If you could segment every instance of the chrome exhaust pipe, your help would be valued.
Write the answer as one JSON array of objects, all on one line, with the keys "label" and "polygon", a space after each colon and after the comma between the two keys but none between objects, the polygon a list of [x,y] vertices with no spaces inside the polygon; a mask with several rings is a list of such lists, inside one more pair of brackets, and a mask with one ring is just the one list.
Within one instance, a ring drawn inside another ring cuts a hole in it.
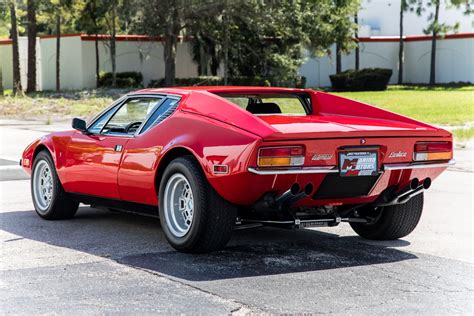
[{"label": "chrome exhaust pipe", "polygon": [[420,185],[415,189],[401,197],[398,198],[398,204],[402,204],[408,202],[410,199],[428,189],[431,185],[431,180],[430,178],[426,178],[421,185]]},{"label": "chrome exhaust pipe", "polygon": [[290,188],[279,196],[276,197],[274,202],[276,206],[277,205],[281,205],[288,201],[291,198],[298,194],[300,187],[298,183],[294,183]]},{"label": "chrome exhaust pipe", "polygon": [[382,197],[382,201],[374,204],[377,206],[387,206],[399,204],[403,204],[409,201],[413,197],[419,194],[428,189],[431,185],[431,179],[427,178],[421,183],[416,177],[410,181],[411,182],[400,190],[394,193],[390,199]]},{"label": "chrome exhaust pipe", "polygon": [[294,204],[304,198],[308,196],[312,193],[314,189],[313,184],[309,183],[307,184],[306,184],[303,190],[299,193],[288,199],[285,204],[289,206],[293,205]]}]

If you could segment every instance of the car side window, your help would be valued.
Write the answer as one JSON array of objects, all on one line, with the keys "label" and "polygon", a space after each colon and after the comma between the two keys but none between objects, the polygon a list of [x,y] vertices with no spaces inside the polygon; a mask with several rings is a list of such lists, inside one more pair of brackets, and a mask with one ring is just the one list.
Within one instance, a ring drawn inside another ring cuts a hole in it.
[{"label": "car side window", "polygon": [[161,104],[159,106],[151,115],[141,130],[140,133],[141,134],[160,123],[161,122],[172,114],[176,108],[180,100],[178,99],[172,98],[168,98]]},{"label": "car side window", "polygon": [[96,134],[100,133],[102,129],[109,120],[114,113],[117,109],[118,106],[114,106],[116,107],[113,107],[105,113],[98,119],[88,128],[88,132],[93,133],[91,134]]},{"label": "car side window", "polygon": [[121,135],[125,134],[132,135],[137,131],[142,124],[153,111],[156,106],[163,100],[159,97],[135,97],[127,100],[110,118],[100,132],[104,134],[113,135]]}]

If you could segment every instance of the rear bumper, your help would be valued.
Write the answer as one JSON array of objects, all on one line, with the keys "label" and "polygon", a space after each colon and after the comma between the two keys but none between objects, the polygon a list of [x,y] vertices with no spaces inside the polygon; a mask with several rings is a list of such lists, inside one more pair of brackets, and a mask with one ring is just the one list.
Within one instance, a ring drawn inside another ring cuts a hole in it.
[{"label": "rear bumper", "polygon": [[[272,175],[305,174],[319,174],[338,173],[339,171],[336,166],[322,166],[320,167],[309,167],[277,169],[265,169],[250,167],[249,166],[248,171],[254,174],[261,175]],[[384,164],[381,171],[398,170],[416,169],[439,168],[446,168],[455,164],[455,160],[453,159],[447,162],[425,163],[406,163],[388,164]]]}]

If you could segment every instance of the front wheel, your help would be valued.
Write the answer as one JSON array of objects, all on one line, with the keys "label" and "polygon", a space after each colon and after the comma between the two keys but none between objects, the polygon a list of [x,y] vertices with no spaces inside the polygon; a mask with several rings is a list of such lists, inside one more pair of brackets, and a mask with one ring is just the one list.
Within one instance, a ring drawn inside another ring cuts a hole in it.
[{"label": "front wheel", "polygon": [[219,196],[209,184],[200,167],[193,157],[185,156],[173,160],[166,168],[161,181],[159,191],[159,211],[161,226],[168,241],[176,250],[192,253],[201,253],[219,250],[225,247],[231,236],[236,221],[236,207],[232,205]]},{"label": "front wheel", "polygon": [[70,218],[74,216],[78,208],[79,203],[76,202],[71,199],[64,190],[60,181],[57,175],[53,160],[47,151],[42,151],[37,154],[34,160],[31,179],[31,190],[34,206],[37,214],[44,219],[53,220]]},{"label": "front wheel", "polygon": [[355,232],[363,238],[375,240],[395,240],[409,235],[415,228],[420,220],[423,208],[423,193],[422,193],[415,196],[405,203],[391,206],[382,207],[376,210],[370,210],[371,213],[376,213],[377,219],[375,223],[366,224],[360,223],[349,223]]}]

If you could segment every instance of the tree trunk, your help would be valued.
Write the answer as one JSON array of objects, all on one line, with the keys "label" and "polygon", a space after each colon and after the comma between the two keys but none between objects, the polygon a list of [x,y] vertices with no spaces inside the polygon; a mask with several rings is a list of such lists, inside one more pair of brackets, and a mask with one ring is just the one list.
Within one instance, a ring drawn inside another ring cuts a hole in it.
[{"label": "tree trunk", "polygon": [[21,80],[20,73],[19,54],[18,41],[18,34],[17,25],[16,12],[15,1],[11,1],[10,4],[11,28],[12,49],[13,63],[13,92],[15,95],[22,90]]},{"label": "tree trunk", "polygon": [[177,39],[176,35],[172,34],[165,34],[164,46],[165,74],[165,86],[169,87],[174,85],[175,81],[176,71],[175,58],[176,60]]},{"label": "tree trunk", "polygon": [[340,46],[337,42],[336,45],[336,73],[338,74],[342,72],[342,59]]},{"label": "tree trunk", "polygon": [[96,70],[95,68],[96,76],[96,88],[100,87],[99,86],[99,74],[100,70],[99,63],[99,53],[98,38],[98,34],[95,34],[95,54]]},{"label": "tree trunk", "polygon": [[405,9],[404,0],[402,0],[400,6],[400,11],[399,32],[399,44],[398,69],[398,83],[399,85],[403,84],[403,79],[404,53],[404,49],[403,28],[403,23],[404,13]]},{"label": "tree trunk", "polygon": [[61,16],[58,14],[56,18],[56,91],[59,92],[60,90],[60,49],[61,29]]},{"label": "tree trunk", "polygon": [[356,25],[355,36],[356,43],[355,54],[355,70],[359,70],[360,66],[360,53],[359,46],[358,27],[358,13],[356,13],[354,17],[354,21]]},{"label": "tree trunk", "polygon": [[37,33],[36,20],[36,0],[27,0],[27,18],[28,24],[27,28],[28,38],[28,46],[27,79],[27,92],[32,92],[36,91],[36,37]]},{"label": "tree trunk", "polygon": [[115,24],[116,14],[116,4],[114,0],[112,7],[112,15],[111,28],[110,49],[111,56],[112,72],[112,87],[116,87],[116,28]]},{"label": "tree trunk", "polygon": [[436,2],[434,21],[433,22],[432,44],[431,51],[430,75],[429,85],[434,85],[436,82],[436,76],[435,78],[436,70],[436,49],[438,30],[439,9],[441,0]]}]

